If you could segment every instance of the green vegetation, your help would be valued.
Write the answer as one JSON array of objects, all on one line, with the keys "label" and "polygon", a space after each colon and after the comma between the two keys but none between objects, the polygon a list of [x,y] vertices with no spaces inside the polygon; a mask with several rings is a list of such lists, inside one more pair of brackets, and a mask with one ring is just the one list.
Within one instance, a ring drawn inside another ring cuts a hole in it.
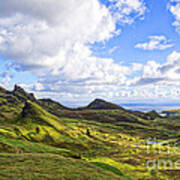
[{"label": "green vegetation", "polygon": [[107,171],[92,164],[81,160],[78,160],[70,158],[66,158],[58,155],[42,154],[33,154],[29,153],[31,154],[0,154],[0,179],[4,180],[5,179],[23,179],[27,180],[31,179],[42,180],[46,179],[48,180],[50,179],[69,180],[75,179],[82,180],[86,179],[91,180],[97,179],[106,180],[125,180],[125,178],[119,176],[109,171]]},{"label": "green vegetation", "polygon": [[[180,141],[180,120],[176,117],[161,118],[157,112],[153,111],[146,113],[130,111],[124,109],[119,106],[98,99],[94,101],[88,106],[84,108],[74,109],[67,108],[58,103],[48,99],[37,100],[33,95],[26,92],[16,85],[14,90],[10,92],[0,87],[0,179],[84,179],[100,179],[104,180],[119,179],[150,180],[154,179],[161,180],[176,180],[180,179],[180,171],[168,168],[152,169],[147,169],[147,162],[153,160],[171,160],[174,164],[179,158],[180,149],[175,147]],[[155,146],[149,142],[154,142],[161,145]]]},{"label": "green vegetation", "polygon": [[110,110],[115,109],[119,109],[124,110],[123,108],[115,104],[105,101],[101,99],[95,99],[95,100],[88,105],[88,106],[81,108],[78,109],[85,110],[98,110],[102,109],[106,110],[105,109],[109,110],[112,109]]},{"label": "green vegetation", "polygon": [[154,111],[151,111],[147,113],[146,114],[152,119],[160,118],[161,117],[157,112],[153,110]]},{"label": "green vegetation", "polygon": [[120,170],[115,167],[111,166],[111,165],[99,162],[92,162],[93,164],[100,167],[104,169],[112,172],[120,176],[126,177],[127,179],[131,180],[131,178],[126,176],[126,175],[123,174]]}]

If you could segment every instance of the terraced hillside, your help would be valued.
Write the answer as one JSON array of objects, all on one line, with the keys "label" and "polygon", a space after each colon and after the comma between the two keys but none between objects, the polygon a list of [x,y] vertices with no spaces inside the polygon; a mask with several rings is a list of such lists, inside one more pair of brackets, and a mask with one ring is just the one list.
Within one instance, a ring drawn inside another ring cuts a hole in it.
[{"label": "terraced hillside", "polygon": [[[0,179],[33,179],[96,179],[133,179],[138,180],[142,179],[175,180],[180,179],[180,171],[174,167],[179,157],[180,150],[177,146],[180,141],[180,120],[173,118],[162,118],[154,112],[148,114],[139,112],[128,111],[116,105],[100,100],[96,100],[96,108],[86,108],[70,109],[62,105],[51,100],[39,100],[35,98],[33,94],[29,94],[16,85],[12,92],[0,88],[0,131]],[[173,169],[168,165],[165,170],[162,163],[160,168],[147,168],[147,163],[153,160],[172,160]],[[107,108],[109,104],[115,108]],[[160,145],[154,146],[153,142]]]}]

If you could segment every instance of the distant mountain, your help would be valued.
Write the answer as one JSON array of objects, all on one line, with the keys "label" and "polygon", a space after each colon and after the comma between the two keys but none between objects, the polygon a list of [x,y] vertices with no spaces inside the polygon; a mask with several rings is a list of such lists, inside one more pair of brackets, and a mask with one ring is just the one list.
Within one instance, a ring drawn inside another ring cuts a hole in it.
[{"label": "distant mountain", "polygon": [[154,110],[151,111],[146,113],[146,115],[147,115],[152,119],[161,118],[160,114],[158,113]]},{"label": "distant mountain", "polygon": [[[100,121],[107,122],[112,118],[112,115],[107,117],[106,116],[96,117],[94,113],[89,114],[89,113],[85,111],[92,110],[117,110],[121,111],[114,117],[113,115],[113,122],[114,120],[121,121],[127,121],[134,122],[135,118],[137,123],[137,117],[139,117],[146,120],[152,120],[156,118],[156,117],[160,117],[158,113],[154,111],[147,113],[145,113],[137,111],[129,111],[125,109],[120,106],[106,101],[101,99],[96,99],[90,103],[90,104],[85,107],[83,107],[75,109],[71,109],[62,105],[58,102],[54,101],[50,99],[36,99],[33,93],[29,93],[25,91],[21,86],[15,85],[13,91],[8,91],[0,86],[0,120],[6,118],[15,118],[18,114],[22,112],[24,107],[28,101],[34,102],[48,112],[58,117],[65,117],[82,118],[95,120],[100,119]],[[130,113],[132,116],[133,114],[133,118],[129,118]],[[83,111],[82,113],[79,111]]]},{"label": "distant mountain", "polygon": [[86,109],[99,110],[101,109],[104,110],[102,109],[107,110],[110,109],[108,110],[117,109],[124,110],[124,108],[122,108],[122,107],[112,103],[106,101],[101,99],[96,99],[87,106],[81,109]]},{"label": "distant mountain", "polygon": [[[133,179],[129,176],[135,177],[138,173],[138,179],[153,179],[155,174],[150,172],[143,165],[145,159],[159,158],[159,154],[151,153],[144,153],[146,146],[150,147],[148,143],[152,137],[155,141],[152,142],[164,143],[162,149],[168,149],[170,145],[176,145],[180,142],[179,138],[180,126],[179,118],[172,117],[161,119],[155,117],[159,116],[157,112],[153,111],[146,113],[135,111],[129,111],[115,104],[100,99],[96,99],[87,106],[83,108],[75,109],[70,109],[50,99],[38,99],[31,93],[26,92],[24,89],[16,85],[13,91],[8,91],[0,86],[0,150],[1,154],[0,161],[0,170],[1,168],[0,179],[8,177],[4,179],[17,179],[20,177],[31,177],[35,179],[41,178],[56,179],[61,178],[62,173],[64,179],[113,179],[124,180]],[[177,179],[178,174],[174,172],[168,175],[166,179]],[[159,171],[157,174],[157,179],[167,175],[168,173]],[[178,159],[179,155],[176,153],[172,155],[171,159]],[[163,153],[161,158],[166,158],[167,153]],[[156,121],[148,121],[156,118]],[[136,167],[141,167],[140,171]],[[33,173],[37,171],[38,169],[38,173]],[[29,173],[27,174],[27,168]]]},{"label": "distant mountain", "polygon": [[134,115],[146,120],[154,120],[156,118],[161,118],[161,116],[155,111],[154,110],[152,111],[146,112],[148,113],[137,111],[131,111],[129,110],[130,113],[134,114]]}]

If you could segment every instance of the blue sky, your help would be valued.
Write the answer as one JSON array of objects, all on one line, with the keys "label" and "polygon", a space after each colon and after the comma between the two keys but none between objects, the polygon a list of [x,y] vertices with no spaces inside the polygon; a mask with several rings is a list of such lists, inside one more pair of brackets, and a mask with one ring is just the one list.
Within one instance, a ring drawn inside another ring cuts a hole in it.
[{"label": "blue sky", "polygon": [[[149,1],[144,1],[146,5],[147,10],[144,16],[144,20],[137,19],[133,24],[129,25],[127,24],[122,27],[119,24],[119,28],[122,28],[122,33],[117,37],[115,37],[108,41],[106,48],[101,52],[96,52],[96,55],[103,57],[108,57],[106,56],[113,57],[117,61],[121,60],[125,63],[129,64],[133,62],[141,63],[145,63],[149,60],[155,60],[162,63],[165,62],[167,57],[173,50],[180,51],[180,35],[176,32],[174,26],[173,28],[172,24],[174,20],[174,17],[167,9],[168,0],[147,0]],[[134,48],[135,44],[148,40],[146,39],[151,35],[162,35],[170,39],[174,46],[173,48],[169,48],[162,51],[157,50],[151,51],[144,51]],[[114,46],[118,47],[114,53],[110,55],[106,52]]]},{"label": "blue sky", "polygon": [[46,2],[39,0],[38,3],[34,0],[30,1],[25,0],[21,4],[16,0],[7,0],[0,5],[0,85],[12,90],[15,83],[21,85],[28,91],[34,92],[37,97],[49,97],[70,106],[79,105],[83,105],[95,98],[103,98],[117,103],[136,102],[177,102],[180,98],[180,0],[94,0],[90,1],[86,0],[68,1],[47,0]]}]

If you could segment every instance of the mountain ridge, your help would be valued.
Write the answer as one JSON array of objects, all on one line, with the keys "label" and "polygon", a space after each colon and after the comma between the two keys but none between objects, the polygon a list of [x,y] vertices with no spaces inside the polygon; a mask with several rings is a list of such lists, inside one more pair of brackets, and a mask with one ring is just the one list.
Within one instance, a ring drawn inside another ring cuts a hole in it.
[{"label": "mountain ridge", "polygon": [[[148,146],[149,138],[152,137],[161,143],[166,143],[161,149],[170,148],[168,143],[179,143],[179,131],[180,125],[179,119],[169,118],[159,118],[154,110],[148,115],[144,113],[130,111],[101,99],[96,99],[87,106],[89,108],[79,109],[67,109],[59,103],[49,99],[36,99],[32,94],[19,87],[15,87],[13,93],[4,89],[0,89],[0,152],[6,154],[0,164],[0,169],[3,169],[6,162],[12,162],[11,167],[7,164],[4,174],[12,174],[7,178],[16,176],[15,173],[19,173],[18,178],[23,178],[22,174],[31,167],[32,172],[46,172],[45,180],[50,174],[59,173],[59,168],[66,178],[72,173],[71,179],[79,174],[79,179],[88,179],[86,174],[91,177],[95,169],[100,168],[94,175],[93,179],[98,177],[99,171],[104,172],[107,170],[112,173],[110,179],[114,179],[116,174],[118,179],[125,179],[130,180],[132,176],[143,180],[145,175],[147,179],[154,179],[154,172],[147,170],[144,165],[144,160],[151,158],[159,159],[159,154],[149,154],[144,151]],[[178,173],[168,175],[166,172],[158,171],[157,177],[168,177],[165,179],[177,179]],[[84,162],[92,169],[91,173],[88,169],[83,169],[84,165],[79,167],[79,162]],[[177,159],[179,156],[175,154],[171,154],[171,159]],[[50,162],[57,171],[51,171]],[[62,157],[61,162],[56,163],[59,156]],[[102,178],[98,178],[103,180],[108,179],[107,174]],[[46,161],[42,160],[42,154],[47,157]],[[166,158],[168,155],[161,153],[162,157]],[[149,118],[150,116],[154,116],[155,120]],[[54,162],[49,159],[54,156]],[[67,164],[66,169],[62,168]],[[22,171],[26,166],[27,170]],[[41,162],[41,171],[40,166],[39,159]],[[73,164],[74,169],[70,168]],[[34,159],[32,163],[32,154]],[[39,175],[36,174],[36,180]],[[15,168],[14,161],[17,166]],[[16,164],[16,159],[19,162]]]},{"label": "mountain ridge", "polygon": [[123,110],[125,109],[120,106],[110,102],[106,101],[102,99],[96,98],[96,99],[89,103],[89,105],[87,105],[84,109],[100,110],[103,109],[103,110],[108,109],[112,110],[113,109],[119,109]]},{"label": "mountain ridge", "polygon": [[[62,116],[62,111],[71,111],[75,112],[78,111],[103,110],[118,110],[129,113],[144,119],[149,120],[153,120],[155,117],[160,117],[156,112],[156,116],[154,111],[154,116],[151,116],[153,112],[149,113],[145,113],[137,111],[133,111],[127,110],[120,106],[116,104],[97,98],[95,99],[86,106],[77,108],[70,108],[65,106],[60,103],[53,100],[49,98],[36,99],[36,98],[33,93],[29,93],[25,91],[21,86],[15,85],[13,91],[9,91],[5,89],[2,87],[0,87],[0,104],[4,105],[4,107],[9,107],[10,110],[11,108],[12,113],[12,117],[22,111],[23,105],[26,101],[30,100],[30,101],[34,102],[50,113],[56,116]],[[2,106],[0,109],[0,113],[2,111],[1,110]],[[6,115],[6,109],[5,111],[4,109],[5,113]],[[7,111],[8,113],[8,108]]]}]

